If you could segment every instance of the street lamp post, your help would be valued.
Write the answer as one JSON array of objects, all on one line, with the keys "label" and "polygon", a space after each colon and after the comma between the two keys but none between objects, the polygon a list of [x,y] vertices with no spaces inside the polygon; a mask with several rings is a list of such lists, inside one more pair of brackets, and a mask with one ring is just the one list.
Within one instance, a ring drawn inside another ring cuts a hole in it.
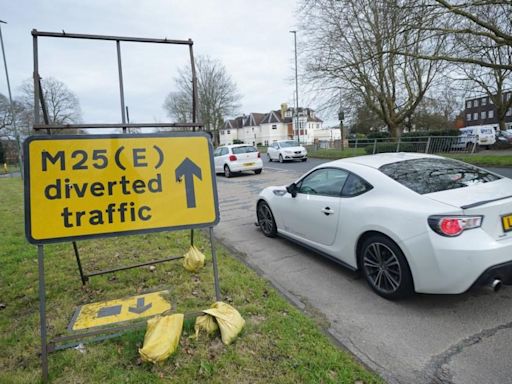
[{"label": "street lamp post", "polygon": [[2,49],[4,65],[6,75],[6,79],[8,91],[10,106],[12,122],[12,126],[13,128],[18,151],[18,160],[20,169],[20,173],[23,180],[23,171],[21,153],[21,149],[20,136],[17,129],[16,124],[16,119],[14,105],[13,103],[11,90],[9,77],[7,64],[4,45],[3,40],[1,28],[1,24],[6,24],[8,23],[0,19],[0,41]]},{"label": "street lamp post", "polygon": [[344,113],[340,106],[340,109],[338,115],[340,123],[341,142],[341,150],[344,151],[344,129],[343,127]]},{"label": "street lamp post", "polygon": [[296,103],[295,113],[296,121],[297,137],[298,143],[300,146],[300,136],[299,119],[298,108],[299,104],[298,89],[298,79],[297,58],[297,49],[296,30],[293,30],[289,32],[294,34],[295,60],[295,79],[296,91],[296,95],[295,99]]}]

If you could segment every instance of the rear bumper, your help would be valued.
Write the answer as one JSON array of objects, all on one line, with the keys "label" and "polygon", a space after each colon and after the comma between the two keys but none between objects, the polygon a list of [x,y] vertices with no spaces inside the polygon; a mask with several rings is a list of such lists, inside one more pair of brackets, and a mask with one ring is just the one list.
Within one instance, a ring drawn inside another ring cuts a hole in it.
[{"label": "rear bumper", "polygon": [[234,162],[228,163],[229,169],[230,167],[231,172],[252,171],[256,170],[261,169],[263,168],[263,164],[262,160],[259,158],[256,160],[249,160],[246,162]]},{"label": "rear bumper", "polygon": [[499,278],[505,284],[512,283],[512,238],[497,240],[491,239],[481,228],[463,232],[458,238],[448,238],[439,236],[431,231],[425,234],[408,240],[399,244],[406,255],[412,273],[416,292],[423,293],[459,294],[465,292],[474,286],[486,284],[492,279]]},{"label": "rear bumper", "polygon": [[504,284],[508,285],[512,285],[512,261],[507,262],[492,266],[485,270],[475,282],[471,288],[480,286],[487,285],[494,280],[497,279],[501,280]]}]

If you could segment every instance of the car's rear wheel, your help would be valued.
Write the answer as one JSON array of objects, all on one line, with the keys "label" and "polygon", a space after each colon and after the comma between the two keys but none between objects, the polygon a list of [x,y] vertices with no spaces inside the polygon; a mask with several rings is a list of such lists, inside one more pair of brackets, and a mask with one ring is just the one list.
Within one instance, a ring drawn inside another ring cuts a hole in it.
[{"label": "car's rear wheel", "polygon": [[268,160],[270,162],[272,162],[272,158],[271,158],[270,154],[267,154]]},{"label": "car's rear wheel", "polygon": [[392,240],[385,236],[381,235],[373,235],[365,240],[361,248],[360,256],[360,265],[365,278],[372,289],[379,295],[387,299],[394,300],[404,298],[413,294],[414,290],[413,281],[409,266],[401,250]]},{"label": "car's rear wheel", "polygon": [[258,224],[264,235],[268,237],[275,237],[277,234],[277,227],[271,210],[267,203],[262,201],[257,204],[257,216]]},{"label": "car's rear wheel", "polygon": [[258,174],[257,175],[262,173],[262,169],[258,169],[254,171],[256,173],[254,174]]},{"label": "car's rear wheel", "polygon": [[279,158],[279,162],[282,163],[284,162],[282,155],[280,153]]},{"label": "car's rear wheel", "polygon": [[302,162],[306,162],[307,160],[307,158],[303,158],[302,161]]},{"label": "car's rear wheel", "polygon": [[224,165],[224,176],[228,178],[230,178],[232,175],[232,173],[228,165],[226,165],[228,164]]}]

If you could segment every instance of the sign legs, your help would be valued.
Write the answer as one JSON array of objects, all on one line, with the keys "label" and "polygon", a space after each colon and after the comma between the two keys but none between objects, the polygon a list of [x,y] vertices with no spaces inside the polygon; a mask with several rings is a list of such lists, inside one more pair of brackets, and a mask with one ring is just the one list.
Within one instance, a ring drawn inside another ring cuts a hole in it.
[{"label": "sign legs", "polygon": [[45,285],[44,262],[44,249],[42,245],[38,245],[38,256],[39,278],[39,300],[40,322],[41,346],[41,355],[42,375],[42,379],[45,384],[48,380],[48,354],[46,316]]},{"label": "sign legs", "polygon": [[213,266],[214,278],[215,292],[216,300],[219,301],[221,300],[221,295],[219,282],[219,278],[217,262],[216,250],[215,249],[213,237],[213,227],[209,228],[210,241],[212,257]]}]

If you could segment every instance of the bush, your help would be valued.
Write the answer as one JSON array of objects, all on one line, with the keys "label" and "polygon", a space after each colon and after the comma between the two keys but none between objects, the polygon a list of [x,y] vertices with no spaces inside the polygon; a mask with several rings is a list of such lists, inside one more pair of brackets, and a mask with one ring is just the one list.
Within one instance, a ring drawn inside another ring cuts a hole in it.
[{"label": "bush", "polygon": [[244,143],[243,141],[238,139],[234,139],[233,142],[233,144],[244,144]]},{"label": "bush", "polygon": [[[377,143],[375,147],[375,153],[389,153],[396,152],[397,148],[397,142],[392,143]],[[416,148],[414,145],[405,143],[400,143],[399,152],[416,152]],[[373,154],[374,149],[374,145],[367,145],[364,149],[367,154]]]},{"label": "bush", "polygon": [[367,135],[368,140],[369,139],[382,139],[389,138],[390,136],[389,132],[372,132]]},{"label": "bush", "polygon": [[460,132],[459,131],[458,129],[446,129],[444,130],[421,131],[412,132],[408,132],[402,133],[401,138],[402,140],[407,141],[408,137],[409,138],[428,137],[429,136],[458,136]]}]

